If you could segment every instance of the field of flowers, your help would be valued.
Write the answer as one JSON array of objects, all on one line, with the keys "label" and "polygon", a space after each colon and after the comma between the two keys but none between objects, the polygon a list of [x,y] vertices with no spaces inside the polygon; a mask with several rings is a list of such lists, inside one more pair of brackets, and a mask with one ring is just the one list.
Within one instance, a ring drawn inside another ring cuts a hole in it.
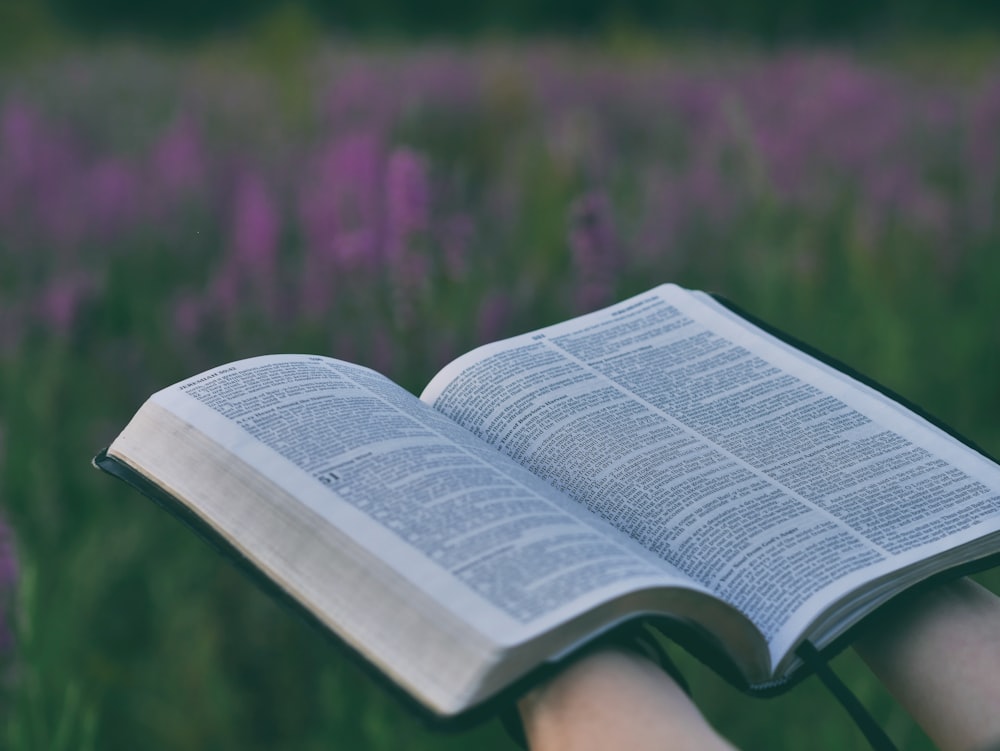
[{"label": "field of flowers", "polygon": [[[422,727],[327,641],[279,607],[175,521],[88,465],[148,394],[170,382],[226,360],[268,352],[318,352],[371,365],[416,391],[450,358],[478,343],[563,319],[667,280],[714,291],[876,378],[955,426],[994,454],[1000,453],[1000,63],[950,68],[929,60],[902,63],[835,51],[651,50],[636,54],[541,44],[368,49],[333,45],[290,60],[267,61],[237,48],[210,47],[184,55],[121,48],[78,51],[0,72],[0,649],[0,746],[12,749],[158,749],[509,748],[495,725],[443,737]],[[860,740],[847,718],[812,680],[784,698],[764,702],[741,697],[684,655],[678,655],[702,707],[723,732],[745,748],[847,748]],[[894,737],[908,749],[929,745],[850,653],[835,665]]]}]

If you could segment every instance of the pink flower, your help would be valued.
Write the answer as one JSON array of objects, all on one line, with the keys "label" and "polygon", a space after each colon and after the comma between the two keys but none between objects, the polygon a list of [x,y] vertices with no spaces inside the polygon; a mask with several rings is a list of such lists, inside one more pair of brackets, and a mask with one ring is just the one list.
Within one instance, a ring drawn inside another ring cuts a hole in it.
[{"label": "pink flower", "polygon": [[13,100],[6,103],[0,116],[0,156],[3,160],[4,170],[22,178],[30,173],[33,168],[40,124],[39,119],[33,111],[20,102]]},{"label": "pink flower", "polygon": [[60,335],[68,334],[75,323],[78,311],[95,290],[95,284],[90,277],[80,272],[53,280],[43,289],[38,301],[38,311],[40,318],[48,324]]},{"label": "pink flower", "polygon": [[452,281],[460,281],[465,278],[468,266],[468,252],[475,233],[475,223],[471,216],[463,213],[452,216],[443,222],[440,227],[437,240],[443,254],[444,264],[447,275]]},{"label": "pink flower", "polygon": [[487,297],[479,306],[476,319],[476,336],[478,342],[490,342],[499,339],[503,334],[509,321],[512,308],[510,300],[507,296],[501,293],[494,293]]},{"label": "pink flower", "polygon": [[134,226],[140,218],[139,213],[140,178],[128,164],[120,159],[109,158],[101,161],[89,171],[86,194],[90,207],[90,216],[98,235],[102,239],[112,238],[124,229]]},{"label": "pink flower", "polygon": [[392,299],[395,321],[405,327],[411,322],[416,298],[427,282],[430,263],[426,248],[415,247],[414,243],[418,236],[426,232],[430,226],[431,202],[430,182],[426,162],[423,157],[410,149],[401,148],[392,153],[387,164],[385,179],[386,226],[385,233],[385,256],[392,280]]},{"label": "pink flower", "polygon": [[189,294],[179,298],[173,305],[172,318],[173,330],[180,340],[186,340],[197,336],[201,329],[204,315],[204,305],[198,297]]},{"label": "pink flower", "polygon": [[574,265],[578,274],[577,303],[581,309],[588,310],[606,302],[611,293],[617,264],[618,244],[612,213],[611,201],[605,192],[590,192],[575,201],[570,208],[569,244]]},{"label": "pink flower", "polygon": [[230,231],[232,256],[239,269],[260,280],[269,280],[275,272],[281,223],[280,213],[272,196],[260,175],[245,172],[240,178],[236,186]]},{"label": "pink flower", "polygon": [[403,148],[395,151],[390,155],[387,166],[385,187],[387,223],[387,257],[390,261],[399,259],[405,252],[408,241],[414,234],[427,230],[430,221],[431,201],[430,182],[426,162],[423,157],[411,150]]},{"label": "pink flower", "polygon": [[390,337],[384,329],[380,327],[374,333],[371,339],[370,367],[384,374],[390,373],[395,359],[395,349]]},{"label": "pink flower", "polygon": [[205,155],[200,134],[193,121],[186,117],[176,120],[153,148],[151,159],[153,178],[164,190],[167,199],[174,199],[203,189],[207,180],[209,168]]},{"label": "pink flower", "polygon": [[299,212],[309,255],[331,260],[348,268],[374,267],[379,257],[382,232],[382,177],[385,163],[383,144],[374,133],[352,135],[326,144],[313,161],[311,173],[299,198]]},{"label": "pink flower", "polygon": [[13,532],[4,519],[0,518],[0,658],[9,658],[14,648],[15,641],[13,624],[15,599],[20,571],[15,546]]}]

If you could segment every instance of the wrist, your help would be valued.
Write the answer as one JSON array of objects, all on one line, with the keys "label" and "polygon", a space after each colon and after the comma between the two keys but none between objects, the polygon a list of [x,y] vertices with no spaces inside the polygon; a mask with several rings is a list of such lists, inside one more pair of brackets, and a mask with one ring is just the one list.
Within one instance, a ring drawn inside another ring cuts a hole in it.
[{"label": "wrist", "polygon": [[540,716],[547,723],[562,714],[575,712],[580,705],[613,706],[618,697],[604,695],[604,687],[636,680],[644,672],[646,680],[653,678],[665,682],[670,692],[679,692],[686,699],[690,692],[687,682],[667,654],[661,641],[640,622],[632,622],[621,626],[600,637],[573,654],[555,668],[553,675],[526,694],[514,705],[500,715],[500,719],[510,737],[523,748],[527,748],[526,728],[537,724]]}]

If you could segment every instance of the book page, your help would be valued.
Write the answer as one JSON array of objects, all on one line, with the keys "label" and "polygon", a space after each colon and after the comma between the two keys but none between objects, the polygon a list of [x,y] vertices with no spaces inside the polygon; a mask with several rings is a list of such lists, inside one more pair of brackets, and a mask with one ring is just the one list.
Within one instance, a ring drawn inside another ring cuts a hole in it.
[{"label": "book page", "polygon": [[451,363],[429,385],[422,397],[464,427],[506,453],[744,611],[768,637],[775,662],[791,647],[806,624],[831,602],[860,583],[928,556],[944,544],[954,545],[999,528],[1000,484],[997,468],[884,397],[679,288],[667,285],[596,313],[480,349]]},{"label": "book page", "polygon": [[242,361],[202,374],[155,395],[151,400],[187,422],[271,480],[410,579],[415,585],[500,644],[515,642],[620,593],[658,585],[682,585],[695,590],[705,589],[678,572],[665,570],[630,539],[595,530],[594,523],[578,506],[384,377],[363,367],[316,356],[271,356]]}]

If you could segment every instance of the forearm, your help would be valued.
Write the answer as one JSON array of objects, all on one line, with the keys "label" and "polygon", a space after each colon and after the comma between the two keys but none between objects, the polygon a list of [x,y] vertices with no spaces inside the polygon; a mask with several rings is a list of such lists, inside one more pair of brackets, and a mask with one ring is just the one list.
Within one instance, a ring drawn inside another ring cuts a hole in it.
[{"label": "forearm", "polygon": [[532,751],[602,751],[612,748],[626,748],[635,751],[685,749],[710,751],[732,749],[707,723],[691,700],[669,676],[648,660],[630,653],[611,649],[591,654],[574,663],[548,683],[529,694],[518,705]]},{"label": "forearm", "polygon": [[963,579],[932,589],[893,605],[876,615],[855,644],[856,650],[903,707],[907,709],[942,749],[957,751],[988,748],[1000,741],[1000,599],[974,582]]}]

